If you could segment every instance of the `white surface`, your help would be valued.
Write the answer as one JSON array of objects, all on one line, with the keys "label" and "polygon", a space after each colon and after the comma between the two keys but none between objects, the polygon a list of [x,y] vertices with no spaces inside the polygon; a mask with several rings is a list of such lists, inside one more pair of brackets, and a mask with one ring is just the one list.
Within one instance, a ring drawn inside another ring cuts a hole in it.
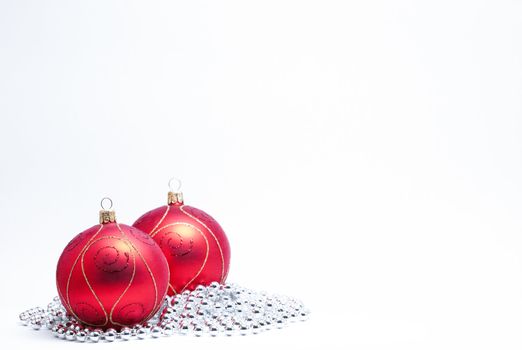
[{"label": "white surface", "polygon": [[232,245],[232,264],[229,280],[247,286],[301,297],[313,311],[311,321],[254,337],[199,339],[183,337],[103,345],[99,348],[243,348],[446,349],[520,349],[522,318],[522,3],[515,1],[163,1],[0,1],[0,107],[1,317],[0,331],[6,348],[82,348],[17,325],[17,314],[28,307],[43,305],[55,294],[54,273],[59,252],[76,233],[96,223],[99,199],[107,194],[114,200],[120,222],[130,223],[142,213],[165,202],[168,177],[182,177],[186,202],[210,212],[226,229]]}]

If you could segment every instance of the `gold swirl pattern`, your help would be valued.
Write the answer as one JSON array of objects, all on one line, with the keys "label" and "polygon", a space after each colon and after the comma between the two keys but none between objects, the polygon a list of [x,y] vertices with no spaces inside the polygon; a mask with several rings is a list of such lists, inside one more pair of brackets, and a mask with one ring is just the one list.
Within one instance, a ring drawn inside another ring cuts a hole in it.
[{"label": "gold swirl pattern", "polygon": [[217,238],[213,232],[207,225],[197,218],[184,210],[185,205],[184,205],[180,207],[180,210],[185,214],[195,220],[207,229],[214,239],[218,247],[220,253],[221,259],[222,264],[221,279],[220,283],[223,283],[225,279],[224,272],[225,274],[225,266],[224,257],[220,243]]},{"label": "gold swirl pattern", "polygon": [[[133,245],[131,241],[128,241],[129,243],[134,249],[140,257],[147,269],[152,280],[154,286],[155,294],[154,293],[155,300],[154,305],[150,312],[147,316],[146,319],[150,318],[155,311],[157,307],[158,303],[158,290],[156,280],[147,262],[138,249]],[[122,230],[118,223],[116,222],[117,227],[120,233],[125,237],[127,237],[127,236]],[[114,308],[112,308],[110,315],[111,320],[112,318],[112,314],[114,310]],[[126,289],[124,293],[127,291]],[[170,274],[169,277],[170,279]]]},{"label": "gold swirl pattern", "polygon": [[96,320],[100,319],[100,314],[96,308],[91,304],[87,302],[77,302],[75,305],[75,312],[79,315],[86,316],[91,320]]},{"label": "gold swirl pattern", "polygon": [[[100,270],[104,272],[111,273],[118,273],[123,271],[128,268],[129,264],[129,253],[124,253],[123,256],[125,258],[120,260],[120,251],[113,246],[107,244],[105,247],[99,248],[94,257],[94,262],[96,267]],[[115,256],[111,255],[115,254]]]},{"label": "gold swirl pattern", "polygon": [[[130,243],[127,239],[123,239],[120,237],[110,235],[112,236],[104,236],[93,241],[89,244],[85,250],[81,255],[81,267],[83,276],[88,287],[103,311],[105,316],[105,322],[102,324],[91,324],[82,320],[78,317],[82,322],[92,326],[97,326],[102,327],[106,325],[109,321],[112,315],[107,315],[107,311],[104,308],[98,296],[92,287],[86,275],[84,267],[84,263],[85,255],[91,246],[96,243],[103,240],[108,239],[115,239],[125,243],[128,247]],[[135,265],[134,263],[134,267],[132,279],[134,278]],[[133,251],[130,248],[129,246],[129,251]],[[133,255],[133,259],[135,262],[134,255]],[[123,294],[126,292],[127,288]]]},{"label": "gold swirl pattern", "polygon": [[[122,326],[126,326],[126,325],[118,323],[113,320],[113,314],[114,310],[126,292],[128,291],[132,284],[134,280],[136,271],[136,261],[135,256],[136,255],[132,254],[133,266],[133,270],[131,278],[128,285],[122,293],[117,299],[110,311],[109,318],[110,322],[117,325]],[[129,244],[131,245],[133,244],[129,241],[123,240],[124,242]]]},{"label": "gold swirl pattern", "polygon": [[131,303],[124,306],[118,311],[118,318],[125,320],[129,324],[133,324],[142,320],[142,318],[145,313],[145,308],[143,304],[135,302],[136,303]]},{"label": "gold swirl pattern", "polygon": [[189,282],[187,282],[179,292],[176,291],[170,283],[169,284],[170,288],[176,293],[174,294],[182,293],[187,287],[189,285],[200,275],[204,268],[207,262],[209,254],[209,245],[208,240],[204,233],[198,228],[191,224],[184,222],[175,222],[170,224],[169,224],[162,227],[157,230],[156,234],[166,228],[177,225],[184,225],[188,227],[190,227],[194,229],[204,238],[206,245],[205,259],[204,260],[202,265],[198,271]]},{"label": "gold swirl pattern", "polygon": [[[194,243],[193,239],[188,240],[188,247],[185,248],[183,243],[184,239],[182,235],[177,232],[173,231],[169,231],[164,233],[161,239],[159,239],[158,244],[162,247],[164,246],[170,250],[170,255],[173,256],[180,257],[184,256],[188,254],[192,251]],[[176,245],[172,245],[173,237],[170,236],[175,234],[178,238],[180,242]]]}]

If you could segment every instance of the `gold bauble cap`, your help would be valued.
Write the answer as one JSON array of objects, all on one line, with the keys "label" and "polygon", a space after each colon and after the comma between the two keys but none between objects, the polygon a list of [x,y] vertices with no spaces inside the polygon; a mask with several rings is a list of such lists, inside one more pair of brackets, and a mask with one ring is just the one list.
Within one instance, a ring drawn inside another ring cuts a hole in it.
[{"label": "gold bauble cap", "polygon": [[169,191],[168,194],[168,204],[180,204],[180,205],[184,203],[183,200],[183,193],[181,192],[175,192]]}]

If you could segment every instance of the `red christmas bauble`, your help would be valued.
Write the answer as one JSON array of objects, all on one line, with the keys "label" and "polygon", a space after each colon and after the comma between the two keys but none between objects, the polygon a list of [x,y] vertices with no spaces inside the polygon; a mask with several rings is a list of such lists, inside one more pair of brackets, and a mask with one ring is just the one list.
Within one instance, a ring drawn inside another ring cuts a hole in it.
[{"label": "red christmas bauble", "polygon": [[56,275],[58,292],[62,303],[69,313],[86,325],[103,329],[112,328],[118,329],[124,326],[131,326],[147,320],[157,312],[165,297],[168,288],[169,274],[168,264],[161,250],[150,236],[133,227],[118,223],[108,218],[111,213],[114,220],[114,212],[104,212],[100,211],[100,224],[83,231],[71,240],[59,258]]},{"label": "red christmas bauble", "polygon": [[148,234],[157,242],[167,259],[171,273],[168,294],[173,295],[188,290],[192,290],[198,285],[207,285],[214,281],[223,283],[226,279],[229,270],[230,256],[230,248],[228,240],[223,230],[216,220],[201,210],[190,206],[184,205],[181,193],[175,193],[169,192],[169,198],[168,205],[157,208],[146,213],[132,225]]}]

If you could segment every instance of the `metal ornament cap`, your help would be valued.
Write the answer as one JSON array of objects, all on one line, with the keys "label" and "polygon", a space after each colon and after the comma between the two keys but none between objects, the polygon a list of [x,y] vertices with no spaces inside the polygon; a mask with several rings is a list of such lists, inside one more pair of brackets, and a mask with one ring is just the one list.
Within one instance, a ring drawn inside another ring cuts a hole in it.
[{"label": "metal ornament cap", "polygon": [[112,223],[116,222],[116,218],[115,211],[111,210],[100,210],[99,213],[99,223],[101,224]]},{"label": "metal ornament cap", "polygon": [[183,197],[183,193],[181,192],[175,192],[169,191],[168,194],[168,202],[169,206],[171,204],[183,205],[184,204]]}]

